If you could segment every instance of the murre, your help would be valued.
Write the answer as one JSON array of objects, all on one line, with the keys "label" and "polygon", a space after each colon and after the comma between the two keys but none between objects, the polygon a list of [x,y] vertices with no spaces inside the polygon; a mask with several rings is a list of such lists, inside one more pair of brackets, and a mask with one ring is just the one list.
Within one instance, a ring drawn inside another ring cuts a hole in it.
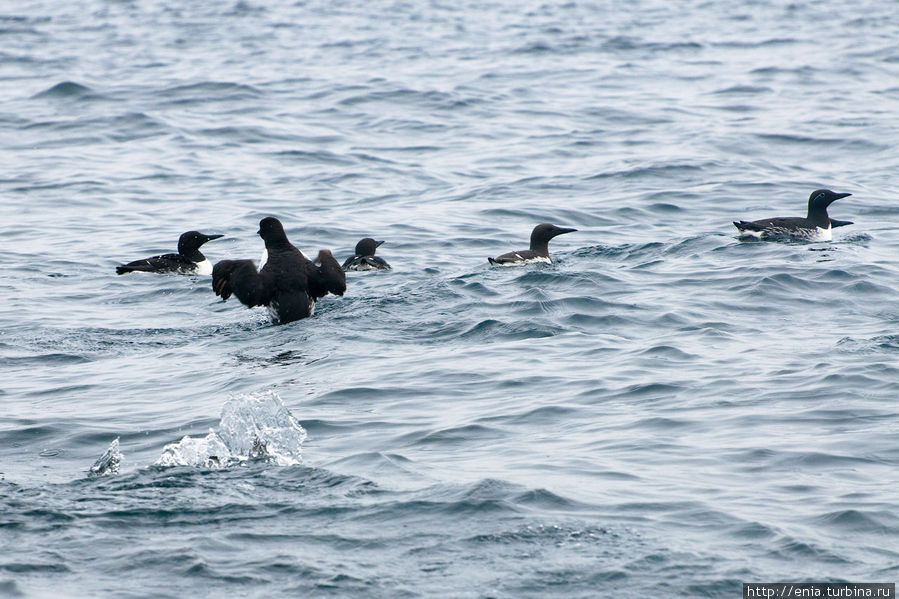
[{"label": "murre", "polygon": [[548,244],[551,239],[559,235],[577,231],[573,228],[564,228],[548,223],[538,225],[533,229],[530,240],[530,248],[526,250],[516,251],[503,254],[494,258],[488,257],[488,261],[494,265],[510,266],[536,262],[552,263],[548,249]]},{"label": "murre", "polygon": [[226,301],[233,293],[246,307],[267,306],[274,321],[283,324],[311,316],[314,310],[315,301],[327,294],[343,295],[346,288],[345,276],[339,264],[329,250],[322,250],[314,263],[306,258],[299,250],[290,243],[279,220],[272,216],[261,219],[258,233],[265,243],[267,258],[265,265],[258,272],[252,260],[223,260],[215,264],[212,273],[212,287],[216,294]]},{"label": "murre", "polygon": [[842,221],[831,219],[827,212],[827,208],[833,201],[853,195],[849,193],[836,193],[827,189],[820,189],[812,192],[808,201],[807,217],[778,217],[752,221],[733,221],[740,233],[740,237],[752,237],[760,239],[793,239],[813,241],[832,241],[832,229],[841,226],[852,225],[852,221]]},{"label": "murre", "polygon": [[180,236],[178,244],[178,253],[159,255],[135,261],[116,267],[117,274],[121,275],[129,272],[184,273],[207,275],[212,274],[212,265],[198,249],[207,242],[224,236],[220,234],[208,235],[195,231],[187,231]]},{"label": "murre", "polygon": [[375,256],[376,249],[385,242],[383,241],[376,241],[371,238],[363,238],[355,245],[354,255],[346,259],[342,267],[344,271],[349,271],[380,270],[391,269],[390,265],[380,257]]}]

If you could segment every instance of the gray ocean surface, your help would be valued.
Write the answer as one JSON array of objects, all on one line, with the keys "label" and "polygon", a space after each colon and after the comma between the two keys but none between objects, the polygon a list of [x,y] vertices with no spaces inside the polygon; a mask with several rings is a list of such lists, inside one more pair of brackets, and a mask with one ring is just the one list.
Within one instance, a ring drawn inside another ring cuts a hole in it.
[{"label": "gray ocean surface", "polygon": [[[899,570],[899,6],[882,0],[512,2],[96,0],[7,0],[0,7],[0,428],[0,597],[736,597],[747,581],[804,580],[896,581]],[[217,299],[204,275],[115,275],[116,264],[175,249],[179,234],[190,229],[226,235],[202,248],[210,259],[261,257],[258,220],[271,214],[282,219],[290,239],[309,256],[329,247],[342,262],[362,236],[376,237],[393,271],[349,274],[346,297],[322,299],[313,318],[276,327],[264,311]],[[827,243],[741,243],[731,220],[804,214],[809,192],[821,187],[854,194],[832,205],[831,217],[854,221]],[[542,221],[579,229],[551,242],[555,264],[491,269],[485,257],[525,247],[532,227]],[[108,448],[106,474],[90,477],[88,469]]]}]

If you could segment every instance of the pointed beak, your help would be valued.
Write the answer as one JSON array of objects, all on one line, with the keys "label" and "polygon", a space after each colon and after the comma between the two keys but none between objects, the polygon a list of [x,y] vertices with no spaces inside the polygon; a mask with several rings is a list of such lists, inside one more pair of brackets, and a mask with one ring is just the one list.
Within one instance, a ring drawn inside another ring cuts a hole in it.
[{"label": "pointed beak", "polygon": [[835,193],[834,201],[840,199],[851,196],[853,194],[849,193],[837,193],[836,195]]},{"label": "pointed beak", "polygon": [[386,242],[382,241],[376,241],[376,248],[381,246],[381,245]]},{"label": "pointed beak", "polygon": [[578,229],[570,228],[561,228],[561,227],[557,229],[556,235],[566,234],[567,233],[576,232],[577,230]]},{"label": "pointed beak", "polygon": [[224,236],[223,234],[215,234],[213,235],[206,235],[206,241],[209,241],[220,238]]}]

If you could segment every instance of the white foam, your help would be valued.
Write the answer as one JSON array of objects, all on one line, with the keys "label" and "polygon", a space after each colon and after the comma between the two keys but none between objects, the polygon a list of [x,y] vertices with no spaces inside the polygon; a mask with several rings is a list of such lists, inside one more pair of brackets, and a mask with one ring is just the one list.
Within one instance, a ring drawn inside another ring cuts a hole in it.
[{"label": "white foam", "polygon": [[279,322],[278,309],[278,303],[273,301],[266,306],[267,312],[270,318],[274,322]]},{"label": "white foam", "polygon": [[232,453],[211,428],[206,437],[196,438],[185,436],[179,442],[166,445],[161,456],[156,460],[155,465],[164,467],[179,466],[192,466],[216,468],[225,466],[232,462]]},{"label": "white foam", "polygon": [[225,468],[253,459],[264,459],[283,466],[301,463],[301,447],[307,433],[284,405],[277,393],[269,391],[265,393],[233,397],[222,407],[221,420],[217,430],[211,429],[205,437],[183,437],[179,442],[166,445],[155,466],[188,466],[212,468]]},{"label": "white foam", "polygon": [[89,469],[89,476],[101,476],[105,475],[118,474],[121,462],[124,458],[123,454],[119,451],[119,436],[111,442],[111,443],[102,456],[97,459]]}]

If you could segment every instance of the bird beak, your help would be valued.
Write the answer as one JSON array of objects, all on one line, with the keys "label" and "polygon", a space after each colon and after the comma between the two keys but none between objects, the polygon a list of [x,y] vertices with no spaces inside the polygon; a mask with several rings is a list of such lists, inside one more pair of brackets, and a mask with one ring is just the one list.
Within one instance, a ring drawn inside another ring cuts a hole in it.
[{"label": "bird beak", "polygon": [[839,199],[851,196],[853,194],[849,193],[836,193],[835,196],[834,201],[838,199]]},{"label": "bird beak", "polygon": [[205,236],[207,241],[209,241],[220,238],[224,236],[223,234],[216,234],[212,235],[207,235]]},{"label": "bird beak", "polygon": [[377,241],[376,244],[376,248],[381,246],[384,242],[383,240],[381,241]]},{"label": "bird beak", "polygon": [[556,235],[559,235],[577,231],[577,229],[571,228],[558,228]]}]

